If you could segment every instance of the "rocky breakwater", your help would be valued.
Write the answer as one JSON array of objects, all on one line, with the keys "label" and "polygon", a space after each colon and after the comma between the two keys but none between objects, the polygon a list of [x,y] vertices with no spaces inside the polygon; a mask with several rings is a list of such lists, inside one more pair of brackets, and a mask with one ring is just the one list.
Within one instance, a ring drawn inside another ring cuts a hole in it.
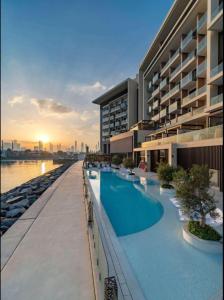
[{"label": "rocky breakwater", "polygon": [[1,237],[23,213],[36,201],[37,201],[41,194],[67,169],[71,166],[71,163],[67,163],[55,169],[33,179],[5,193],[1,194],[1,226],[0,224]]}]

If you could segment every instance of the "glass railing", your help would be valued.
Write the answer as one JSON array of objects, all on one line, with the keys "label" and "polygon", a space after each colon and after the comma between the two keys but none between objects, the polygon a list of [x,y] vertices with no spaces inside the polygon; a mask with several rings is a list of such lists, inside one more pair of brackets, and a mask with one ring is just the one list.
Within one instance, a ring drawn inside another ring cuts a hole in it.
[{"label": "glass railing", "polygon": [[192,58],[196,57],[196,54],[194,49],[192,52],[188,54],[187,58],[182,62],[182,69]]},{"label": "glass railing", "polygon": [[212,11],[211,16],[211,20],[213,20],[219,13],[223,8],[223,2],[219,3]]},{"label": "glass railing", "polygon": [[207,45],[207,37],[205,36],[199,43],[197,49],[198,55]]},{"label": "glass railing", "polygon": [[106,110],[102,112],[102,114],[103,116],[108,114],[109,112],[109,110]]},{"label": "glass railing", "polygon": [[152,97],[153,97],[159,93],[159,87],[157,87],[156,90],[155,89],[152,93]]},{"label": "glass railing", "polygon": [[191,71],[189,74],[184,77],[181,81],[181,88],[187,85],[189,82],[194,81],[193,77],[193,73]]},{"label": "glass railing", "polygon": [[117,113],[116,118],[119,118],[127,115],[127,112],[123,112],[118,114]]},{"label": "glass railing", "polygon": [[191,92],[188,96],[184,97],[182,101],[183,105],[184,105],[194,98],[205,92],[206,92],[207,87],[205,84],[204,86],[196,90],[192,93]]},{"label": "glass railing", "polygon": [[211,106],[219,103],[223,102],[223,93],[220,94],[215,96],[214,96],[211,98],[210,103]]},{"label": "glass railing", "polygon": [[168,78],[167,78],[163,79],[163,80],[160,84],[160,89],[163,89],[169,82]]},{"label": "glass railing", "polygon": [[159,104],[159,101],[158,100],[154,102],[152,108],[154,109],[158,108]]},{"label": "glass railing", "polygon": [[175,102],[169,106],[169,113],[171,113],[177,110],[178,108],[178,104],[179,103]]},{"label": "glass railing", "polygon": [[197,67],[196,75],[198,76],[205,71],[207,67],[207,63],[206,60],[204,61],[199,65]]},{"label": "glass railing", "polygon": [[159,73],[156,73],[153,78],[152,80],[153,84],[159,79]]},{"label": "glass railing", "polygon": [[150,91],[152,89],[152,85],[153,85],[151,80],[148,84],[148,90]]},{"label": "glass railing", "polygon": [[165,107],[164,109],[160,111],[160,118],[165,117],[167,114],[167,110]]},{"label": "glass railing", "polygon": [[170,80],[172,80],[175,75],[181,70],[181,64],[174,70],[173,71],[170,76]]},{"label": "glass railing", "polygon": [[152,120],[155,121],[159,120],[159,113],[155,115],[152,117]]},{"label": "glass railing", "polygon": [[210,75],[211,78],[215,76],[223,70],[223,62],[221,62],[221,63],[211,70]]},{"label": "glass railing", "polygon": [[211,139],[218,138],[222,138],[223,132],[223,125],[217,125],[219,126],[215,126],[206,128],[199,130],[195,130],[193,131],[180,134],[155,140],[142,143],[142,148],[145,148],[153,146],[158,146],[163,144],[178,143],[183,143]]},{"label": "glass railing", "polygon": [[103,118],[102,121],[103,123],[109,121],[109,117],[105,117],[107,118]]},{"label": "glass railing", "polygon": [[172,62],[176,59],[180,52],[180,49],[178,48],[169,59],[166,64],[165,64],[161,70],[161,73],[163,73]]},{"label": "glass railing", "polygon": [[180,90],[180,88],[179,83],[167,93],[161,98],[161,102],[163,102],[169,98],[175,93]]},{"label": "glass railing", "polygon": [[194,30],[191,30],[181,42],[181,49],[184,49],[188,44],[190,42],[194,39]]},{"label": "glass railing", "polygon": [[201,17],[198,21],[197,26],[197,31],[198,31],[204,26],[207,21],[207,13],[206,13],[202,16]]}]

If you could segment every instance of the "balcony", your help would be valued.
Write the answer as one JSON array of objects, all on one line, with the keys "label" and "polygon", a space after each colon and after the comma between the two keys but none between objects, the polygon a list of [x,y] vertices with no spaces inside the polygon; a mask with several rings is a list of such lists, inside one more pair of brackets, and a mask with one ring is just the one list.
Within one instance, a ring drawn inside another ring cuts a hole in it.
[{"label": "balcony", "polygon": [[180,87],[179,83],[167,93],[161,98],[161,104],[163,104],[170,98],[174,96],[180,91]]},{"label": "balcony", "polygon": [[114,123],[110,123],[110,128],[114,128]]},{"label": "balcony", "polygon": [[181,50],[189,51],[193,50],[194,47],[196,42],[196,38],[195,29],[193,30],[191,30],[181,42]]},{"label": "balcony", "polygon": [[221,63],[211,70],[210,75],[211,78],[215,76],[221,72],[223,71],[223,62],[221,62]]},{"label": "balcony", "polygon": [[127,120],[122,120],[121,123],[121,125],[127,125]]},{"label": "balcony", "polygon": [[160,86],[160,90],[166,89],[164,88],[167,87],[168,89],[169,79],[168,77],[164,79],[163,78],[162,83],[161,81],[159,88]]},{"label": "balcony", "polygon": [[181,86],[182,90],[184,87],[185,89],[188,88],[194,84],[196,79],[193,72],[190,72],[189,74],[184,77],[181,81]]},{"label": "balcony", "polygon": [[196,76],[199,78],[206,78],[207,62],[206,60],[204,61],[199,65],[197,67]]},{"label": "balcony", "polygon": [[160,90],[158,86],[152,93],[152,98],[153,98],[157,95],[158,95]]},{"label": "balcony", "polygon": [[207,48],[207,38],[206,36],[202,38],[202,39],[198,44],[197,48],[197,52],[198,56],[206,56]]},{"label": "balcony", "polygon": [[102,120],[103,124],[104,123],[109,121],[109,117],[104,117]]},{"label": "balcony", "polygon": [[125,111],[126,112],[122,112],[116,115],[116,119],[123,117],[126,117],[127,116],[127,112]]},{"label": "balcony", "polygon": [[108,114],[109,113],[109,109],[105,110],[102,111],[102,116],[104,116]]},{"label": "balcony", "polygon": [[160,111],[160,118],[162,118],[166,117],[167,113],[167,109],[165,107],[164,109]]},{"label": "balcony", "polygon": [[215,126],[206,128],[199,130],[195,130],[193,131],[167,137],[160,139],[155,140],[142,143],[142,148],[148,148],[154,146],[159,146],[165,144],[178,143],[178,144],[190,142],[206,140],[214,139],[218,138],[222,138],[223,132],[223,125],[217,125],[219,126]]},{"label": "balcony", "polygon": [[155,83],[156,85],[156,83],[159,79],[159,73],[156,73],[153,77],[152,81],[154,85]]},{"label": "balcony", "polygon": [[169,114],[173,113],[177,111],[179,107],[178,106],[178,102],[177,101],[175,102],[169,106]]},{"label": "balcony", "polygon": [[207,29],[207,13],[204,13],[200,18],[197,23],[197,33],[200,34],[205,34]]},{"label": "balcony", "polygon": [[190,53],[189,53],[185,60],[182,62],[182,66],[181,67],[183,73],[184,69],[186,72],[186,67],[188,70],[190,66],[191,68],[192,63],[196,60],[196,51],[194,50]]},{"label": "balcony", "polygon": [[110,112],[112,113],[117,111],[120,110],[120,106],[118,106],[111,108],[111,111]]},{"label": "balcony", "polygon": [[159,120],[159,113],[155,115],[151,118],[151,119],[156,122],[157,121]]},{"label": "balcony", "polygon": [[118,122],[115,122],[115,126],[117,127],[120,126],[120,122],[116,121]]},{"label": "balcony", "polygon": [[207,90],[207,86],[205,84],[204,86],[200,88],[189,94],[189,95],[182,99],[182,107],[185,107],[189,105],[192,105],[192,103],[200,98],[200,96],[206,97],[207,96],[203,94],[205,94]]},{"label": "balcony", "polygon": [[102,128],[103,130],[108,129],[109,129],[109,124],[105,125],[103,125]]},{"label": "balcony", "polygon": [[[222,2],[218,4],[218,2],[213,8],[211,14],[211,23],[209,25],[208,29],[211,30],[215,31],[219,31],[219,32],[223,30],[223,0]],[[214,2],[215,4],[215,1]]]},{"label": "balcony", "polygon": [[158,100],[154,102],[152,108],[154,110],[158,109],[159,105],[159,101]]},{"label": "balcony", "polygon": [[151,80],[148,84],[148,91],[152,91],[152,87],[153,87],[152,81]]},{"label": "balcony", "polygon": [[169,59],[166,64],[165,64],[161,70],[161,75],[163,75],[167,69],[171,66],[178,57],[180,53],[180,49],[178,48]]},{"label": "balcony", "polygon": [[175,70],[174,69],[170,75],[170,82],[171,82],[177,78],[178,74],[180,74],[181,68],[181,63]]},{"label": "balcony", "polygon": [[215,105],[219,103],[223,103],[223,93],[220,94],[216,96],[213,96],[210,101],[210,105],[213,106],[211,105]]}]

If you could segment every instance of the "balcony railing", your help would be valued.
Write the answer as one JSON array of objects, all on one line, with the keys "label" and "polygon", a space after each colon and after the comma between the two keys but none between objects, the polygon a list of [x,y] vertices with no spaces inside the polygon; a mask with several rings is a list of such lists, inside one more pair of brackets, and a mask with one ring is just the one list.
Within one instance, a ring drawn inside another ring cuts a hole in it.
[{"label": "balcony railing", "polygon": [[200,53],[207,45],[207,37],[206,36],[198,43],[197,52],[199,55]]},{"label": "balcony railing", "polygon": [[177,92],[180,90],[180,86],[179,83],[167,93],[161,98],[161,103],[162,103],[164,102],[172,96]]},{"label": "balcony railing", "polygon": [[121,125],[126,125],[127,124],[127,120],[123,120],[122,122],[121,120]]},{"label": "balcony railing", "polygon": [[102,116],[104,116],[108,114],[109,113],[109,109],[107,110],[102,111]]},{"label": "balcony railing", "polygon": [[105,122],[107,122],[109,121],[109,117],[104,117],[102,120],[103,124]]},{"label": "balcony railing", "polygon": [[154,121],[158,121],[159,119],[159,113],[155,115],[152,117],[153,122]]},{"label": "balcony railing", "polygon": [[169,106],[169,113],[171,113],[177,110],[178,108],[178,102],[175,102]]},{"label": "balcony railing", "polygon": [[186,104],[194,98],[204,93],[205,92],[206,92],[207,87],[205,84],[204,86],[196,90],[195,91],[184,98],[183,98],[182,102],[184,106]]},{"label": "balcony railing", "polygon": [[204,26],[207,21],[207,13],[206,13],[202,16],[201,17],[198,21],[197,24],[197,31],[198,31]]},{"label": "balcony railing", "polygon": [[215,126],[206,128],[199,130],[193,130],[193,131],[175,135],[168,137],[167,137],[160,139],[155,140],[142,143],[142,148],[147,148],[153,146],[157,146],[165,144],[178,143],[180,144],[188,142],[198,141],[212,139],[218,138],[222,138],[223,132],[223,125],[217,125],[219,126]]},{"label": "balcony railing", "polygon": [[120,113],[116,115],[116,119],[122,117],[127,116],[127,112],[123,112],[121,113]]},{"label": "balcony railing", "polygon": [[159,73],[156,73],[153,77],[152,81],[154,85],[156,83],[159,78]]},{"label": "balcony railing", "polygon": [[158,108],[159,104],[159,101],[158,100],[154,102],[152,108],[154,109]]},{"label": "balcony railing", "polygon": [[191,30],[181,42],[181,49],[184,49],[188,44],[189,43],[195,38],[194,31],[195,30]]},{"label": "balcony railing", "polygon": [[160,118],[162,118],[166,116],[167,114],[167,110],[165,107],[164,109],[160,111]]},{"label": "balcony railing", "polygon": [[113,107],[111,110],[111,114],[112,113],[116,111],[120,110],[120,106],[115,106],[117,107]]},{"label": "balcony railing", "polygon": [[165,71],[170,64],[173,63],[173,62],[177,57],[180,53],[180,49],[178,48],[169,59],[166,64],[165,64],[161,70],[161,74]]},{"label": "balcony railing", "polygon": [[152,89],[152,85],[153,85],[151,80],[148,84],[148,90],[151,91]]},{"label": "balcony railing", "polygon": [[194,77],[192,72],[189,73],[189,74],[184,77],[181,81],[181,88],[182,88],[188,84],[189,82],[194,81],[195,81]]},{"label": "balcony railing", "polygon": [[160,90],[164,88],[169,82],[169,80],[170,79],[167,78],[163,79],[163,80],[160,84]]},{"label": "balcony railing", "polygon": [[199,76],[201,76],[199,75],[205,71],[207,67],[207,63],[206,60],[204,61],[199,65],[197,67],[196,75]]},{"label": "balcony railing", "polygon": [[221,2],[215,7],[214,8],[212,11],[211,16],[211,20],[213,20],[219,13],[223,8],[223,2]]},{"label": "balcony railing", "polygon": [[197,57],[196,56],[195,50],[194,50],[190,53],[189,53],[185,60],[182,62],[182,68],[193,58]]},{"label": "balcony railing", "polygon": [[210,101],[210,105],[213,105],[223,102],[223,93],[220,94],[216,96],[213,96]]},{"label": "balcony railing", "polygon": [[159,87],[157,87],[152,93],[152,97],[155,97],[159,92]]},{"label": "balcony railing", "polygon": [[210,75],[211,78],[215,76],[223,70],[223,62],[221,62],[221,63],[211,70]]},{"label": "balcony railing", "polygon": [[170,80],[172,80],[175,75],[181,70],[181,64],[174,70],[173,71],[170,76]]}]

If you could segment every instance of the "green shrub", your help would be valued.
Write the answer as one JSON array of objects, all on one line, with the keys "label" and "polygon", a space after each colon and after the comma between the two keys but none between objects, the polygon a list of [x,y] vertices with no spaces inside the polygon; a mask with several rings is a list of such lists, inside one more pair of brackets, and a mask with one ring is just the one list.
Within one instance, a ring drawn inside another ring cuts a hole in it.
[{"label": "green shrub", "polygon": [[175,169],[173,167],[166,163],[162,162],[158,164],[157,171],[157,172],[159,180],[162,182],[161,187],[168,188],[173,188],[171,184],[170,186],[170,181],[171,183],[173,179],[173,175],[175,171]]},{"label": "green shrub", "polygon": [[221,239],[221,235],[218,232],[208,225],[206,224],[203,228],[200,224],[200,222],[196,221],[189,221],[188,226],[188,228],[189,232],[198,237],[204,240],[207,240],[218,241]]},{"label": "green shrub", "polygon": [[115,166],[119,166],[122,162],[122,158],[120,156],[116,155],[115,154],[112,158],[112,164],[117,165]]},{"label": "green shrub", "polygon": [[131,159],[133,158],[125,158],[123,161],[123,163],[124,167],[132,170],[135,166],[135,164],[133,160]]}]

